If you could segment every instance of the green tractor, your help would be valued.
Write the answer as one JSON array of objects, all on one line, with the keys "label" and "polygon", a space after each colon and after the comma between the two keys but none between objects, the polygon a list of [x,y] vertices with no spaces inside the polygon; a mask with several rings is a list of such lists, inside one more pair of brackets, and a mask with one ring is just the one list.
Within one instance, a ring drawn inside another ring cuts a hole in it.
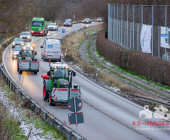
[{"label": "green tractor", "polygon": [[76,72],[69,70],[69,66],[60,62],[56,62],[56,63],[49,63],[50,69],[46,74],[41,75],[41,76],[43,79],[43,99],[46,100],[48,99],[50,105],[55,105],[55,103],[61,103],[63,104],[68,102],[68,100],[74,97],[80,98],[81,97],[81,93],[80,86],[76,84],[72,85],[72,76],[76,76]]},{"label": "green tractor", "polygon": [[37,53],[38,52],[34,51],[32,47],[28,47],[24,46],[20,52],[19,57],[18,55],[17,68],[17,72],[18,70],[19,74],[22,74],[22,71],[30,71],[35,73],[33,74],[37,74],[38,71],[39,73],[39,62],[36,58],[35,60],[35,56]]}]

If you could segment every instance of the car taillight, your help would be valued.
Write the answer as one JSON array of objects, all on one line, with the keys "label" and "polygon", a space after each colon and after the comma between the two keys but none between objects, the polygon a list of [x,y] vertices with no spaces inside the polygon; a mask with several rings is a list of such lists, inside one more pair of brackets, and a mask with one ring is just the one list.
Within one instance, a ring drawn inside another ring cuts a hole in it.
[{"label": "car taillight", "polygon": [[61,53],[60,51],[60,55],[61,57]]},{"label": "car taillight", "polygon": [[46,52],[44,52],[44,55],[46,55]]}]

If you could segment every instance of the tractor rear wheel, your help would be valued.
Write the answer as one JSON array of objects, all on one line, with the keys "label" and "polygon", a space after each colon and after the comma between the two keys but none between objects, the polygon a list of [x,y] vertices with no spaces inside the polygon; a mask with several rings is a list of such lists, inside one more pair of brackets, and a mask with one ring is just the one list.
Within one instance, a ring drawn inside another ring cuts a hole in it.
[{"label": "tractor rear wheel", "polygon": [[49,97],[48,93],[44,84],[43,91],[43,97],[44,101],[48,99]]},{"label": "tractor rear wheel", "polygon": [[54,105],[53,101],[51,97],[51,94],[49,94],[49,104],[50,106],[54,106],[55,104]]}]

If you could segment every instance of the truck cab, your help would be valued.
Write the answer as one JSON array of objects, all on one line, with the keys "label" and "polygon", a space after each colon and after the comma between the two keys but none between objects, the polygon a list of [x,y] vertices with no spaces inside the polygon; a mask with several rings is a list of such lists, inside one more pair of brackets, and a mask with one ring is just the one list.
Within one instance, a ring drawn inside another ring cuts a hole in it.
[{"label": "truck cab", "polygon": [[34,35],[38,35],[43,36],[47,35],[48,31],[49,30],[45,29],[45,23],[44,18],[40,18],[36,17],[37,18],[33,18],[31,22],[30,20],[31,30],[31,35],[33,36]]}]

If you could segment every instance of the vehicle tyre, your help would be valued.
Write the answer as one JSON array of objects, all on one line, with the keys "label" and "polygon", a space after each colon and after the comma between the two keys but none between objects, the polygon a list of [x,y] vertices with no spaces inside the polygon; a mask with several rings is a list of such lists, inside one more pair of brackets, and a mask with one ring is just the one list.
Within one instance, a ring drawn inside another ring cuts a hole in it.
[{"label": "vehicle tyre", "polygon": [[60,59],[57,61],[61,62],[61,59]]},{"label": "vehicle tyre", "polygon": [[34,72],[34,74],[37,74],[37,72]]},{"label": "vehicle tyre", "polygon": [[44,101],[48,99],[49,99],[49,95],[46,89],[45,85],[44,83],[43,92],[43,97]]},{"label": "vehicle tyre", "polygon": [[22,74],[22,71],[19,71],[19,74]]},{"label": "vehicle tyre", "polygon": [[55,104],[54,105],[53,101],[51,97],[51,94],[49,94],[49,104],[50,106],[54,106]]}]

